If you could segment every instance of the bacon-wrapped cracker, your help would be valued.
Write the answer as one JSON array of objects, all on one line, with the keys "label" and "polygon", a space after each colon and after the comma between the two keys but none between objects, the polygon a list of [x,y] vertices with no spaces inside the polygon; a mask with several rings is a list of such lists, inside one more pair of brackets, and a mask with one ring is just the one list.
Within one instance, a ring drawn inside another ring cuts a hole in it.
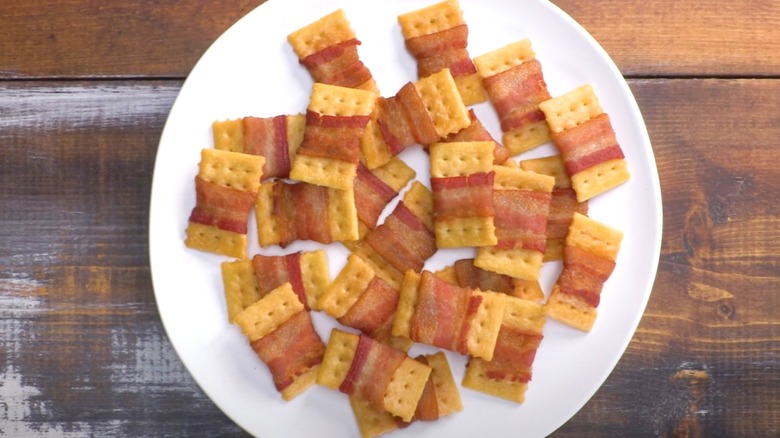
[{"label": "bacon-wrapped cracker", "polygon": [[185,243],[187,247],[238,258],[246,258],[246,240],[248,216],[258,192],[263,166],[265,161],[263,157],[215,149],[202,149],[198,175],[195,179],[196,193],[196,204],[189,217]]},{"label": "bacon-wrapped cracker", "polygon": [[532,375],[532,365],[543,337],[542,330],[546,320],[543,305],[514,297],[507,297],[503,318],[492,360],[488,361],[473,357],[469,359],[462,383],[465,387],[519,403],[524,401],[527,387]]},{"label": "bacon-wrapped cracker", "polygon": [[463,17],[463,12],[456,0],[448,0],[440,3],[400,15],[398,19],[405,41],[405,45],[417,61],[418,78],[422,78],[446,68],[450,70],[465,105],[477,104],[485,101],[481,78],[468,52],[468,27]]},{"label": "bacon-wrapped cracker", "polygon": [[367,336],[348,333],[334,328],[331,333],[317,379],[318,384],[334,389],[367,402],[375,410],[387,412],[407,422],[412,419],[431,372],[431,367],[408,357],[404,352],[374,340]]},{"label": "bacon-wrapped cracker", "polygon": [[440,271],[436,272],[436,275],[448,282],[467,288],[496,292],[532,301],[540,301],[544,300],[544,294],[538,281],[523,280],[506,275],[482,269],[476,266],[473,259],[462,259],[456,261],[453,265],[446,267]]},{"label": "bacon-wrapped cracker", "polygon": [[288,41],[292,46],[300,61],[307,69],[315,82],[378,92],[375,82],[370,71],[359,58],[357,47],[361,43],[357,38],[343,10],[340,9],[315,21],[292,33],[288,37]]},{"label": "bacon-wrapped cracker", "polygon": [[511,154],[507,148],[493,138],[490,133],[477,117],[473,109],[469,109],[469,117],[471,121],[469,126],[455,133],[449,135],[440,141],[449,143],[458,142],[491,141],[495,146],[494,153],[494,164],[499,165],[505,165],[511,167],[515,167],[515,162],[509,159]]},{"label": "bacon-wrapped cracker", "polygon": [[493,171],[494,147],[493,141],[471,142],[435,143],[430,146],[430,168],[434,210],[434,229],[437,247],[442,248],[477,246],[488,246],[497,244],[494,221],[495,212],[492,199],[495,172]]},{"label": "bacon-wrapped cracker", "polygon": [[551,176],[555,178],[547,224],[546,236],[547,236],[546,248],[543,261],[563,260],[563,246],[574,212],[587,215],[588,211],[588,201],[578,202],[574,191],[571,187],[571,181],[567,174],[561,156],[553,156],[524,160],[520,161],[520,169],[531,171],[538,173]]},{"label": "bacon-wrapped cracker", "polygon": [[396,288],[400,288],[405,271],[410,269],[419,273],[423,268],[425,261],[437,251],[433,232],[432,209],[432,194],[421,182],[415,181],[392,212],[388,215],[383,224],[366,234],[361,242],[354,246],[353,252],[365,260],[379,276]]},{"label": "bacon-wrapped cracker", "polygon": [[496,246],[479,248],[474,262],[477,267],[529,281],[537,281],[546,248],[546,229],[554,182],[553,177],[519,169],[495,165],[495,178],[492,195],[497,242]]},{"label": "bacon-wrapped cracker", "polygon": [[630,177],[624,155],[613,130],[609,117],[603,110],[591,86],[584,85],[568,93],[541,103],[540,107],[546,116],[553,140],[563,159],[566,170],[580,203],[626,182]]},{"label": "bacon-wrapped cracker", "polygon": [[[446,356],[442,351],[431,355],[420,355],[413,359],[431,367],[431,372],[422,395],[419,401],[412,421],[434,421],[442,417],[458,412],[463,409],[458,388],[453,378]],[[409,423],[404,422],[388,413],[375,410],[366,402],[355,397],[350,397],[350,403],[362,437],[371,438],[408,426]]]},{"label": "bacon-wrapped cracker", "polygon": [[336,241],[342,242],[356,240],[358,236],[358,222],[353,190],[340,190],[304,183],[289,183],[279,180],[262,183],[258,194],[255,211],[258,230],[258,238],[260,246],[279,245],[284,247],[297,240],[310,240],[327,244]]},{"label": "bacon-wrapped cracker", "polygon": [[352,189],[360,157],[360,140],[374,106],[376,96],[373,92],[317,83],[313,86],[311,98],[306,115],[306,124],[302,143],[298,149],[290,173],[290,178],[322,186],[339,189]]},{"label": "bacon-wrapped cracker", "polygon": [[267,365],[272,375],[275,387],[281,393],[284,400],[290,400],[301,393],[315,382],[319,366],[323,359],[325,351],[325,346],[314,328],[311,317],[289,283],[285,283],[239,313],[233,319],[250,342],[252,348],[260,359]]},{"label": "bacon-wrapped cracker", "polygon": [[493,292],[464,288],[445,281],[429,271],[423,271],[421,275],[407,270],[401,289],[401,293],[392,331],[392,335],[407,337],[414,341],[489,360],[492,358],[496,340],[500,326],[504,308],[506,295]]},{"label": "bacon-wrapped cracker", "polygon": [[295,156],[296,152],[302,141],[305,123],[305,117],[301,114],[294,115],[281,115],[267,118],[251,117],[213,122],[212,127],[214,146],[217,149],[262,156],[266,159],[263,169],[262,180],[273,178],[288,178],[292,160]]},{"label": "bacon-wrapped cracker", "polygon": [[374,272],[370,265],[354,254],[349,256],[345,266],[334,280],[325,290],[318,302],[318,307],[347,327],[355,328],[374,339],[403,350],[409,349],[410,343],[404,338],[392,338],[391,333],[393,320],[399,297],[399,292]]},{"label": "bacon-wrapped cracker", "polygon": [[510,151],[512,155],[517,155],[549,141],[550,137],[544,114],[539,108],[539,104],[551,98],[543,76],[541,64],[536,58],[529,39],[524,39],[510,44],[475,58],[474,61],[481,76],[487,94],[499,117],[503,134],[503,143]]},{"label": "bacon-wrapped cracker", "polygon": [[318,310],[317,301],[330,282],[327,260],[324,250],[300,252],[285,255],[271,256],[257,254],[250,260],[239,260],[221,263],[222,278],[228,313],[228,320],[233,323],[235,316],[247,307],[285,283],[290,283],[294,291],[307,310],[311,308]]},{"label": "bacon-wrapped cracker", "polygon": [[623,236],[621,232],[586,216],[575,213],[572,220],[563,250],[563,270],[554,286],[545,308],[550,317],[583,331],[590,331],[595,320],[603,286],[612,273]]},{"label": "bacon-wrapped cracker", "polygon": [[360,144],[367,167],[372,169],[382,165],[407,148],[416,144],[426,145],[466,128],[471,122],[468,113],[449,69],[445,69],[419,80],[415,83],[410,82],[404,85],[395,96],[387,98],[379,98],[376,103],[376,108],[361,140]]}]

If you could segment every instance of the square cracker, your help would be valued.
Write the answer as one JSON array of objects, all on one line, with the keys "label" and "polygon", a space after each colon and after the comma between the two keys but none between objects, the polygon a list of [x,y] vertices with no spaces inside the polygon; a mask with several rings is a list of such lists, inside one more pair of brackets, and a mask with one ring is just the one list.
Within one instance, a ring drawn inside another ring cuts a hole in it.
[{"label": "square cracker", "polygon": [[354,192],[352,189],[344,190],[334,189],[332,188],[328,190],[330,227],[331,236],[334,241],[350,241],[357,240],[359,236],[359,224],[354,197]]},{"label": "square cracker", "polygon": [[292,383],[284,389],[281,392],[283,400],[289,401],[302,393],[316,382],[316,380],[319,370],[320,365],[315,365],[307,370],[303,373],[295,377]]},{"label": "square cracker", "polygon": [[262,175],[262,171],[265,161],[265,157],[216,149],[202,149],[198,175],[206,181],[221,186],[251,193],[257,193]]},{"label": "square cracker", "polygon": [[404,276],[404,280],[399,293],[399,298],[395,314],[392,331],[392,335],[401,337],[410,338],[411,326],[417,303],[419,286],[421,278],[421,275],[409,269]]},{"label": "square cracker", "polygon": [[327,116],[368,116],[372,113],[377,96],[373,91],[363,90],[339,86],[320,83],[315,83],[312,90],[308,110]]},{"label": "square cracker", "polygon": [[576,193],[578,202],[584,202],[595,196],[620,185],[626,182],[631,178],[627,168],[627,163],[625,159],[619,158],[606,161],[598,164],[579,172],[571,177],[571,183]]},{"label": "square cracker", "polygon": [[396,370],[391,378],[386,390],[383,401],[383,407],[389,412],[407,422],[411,421],[415,412],[420,398],[432,371],[431,367],[422,363],[407,357]]},{"label": "square cracker", "polygon": [[546,314],[552,318],[584,332],[589,332],[593,325],[597,316],[597,309],[591,306],[579,297],[561,292],[557,284],[555,285],[545,306]]},{"label": "square cracker", "polygon": [[341,386],[349,371],[357,349],[359,340],[359,336],[355,334],[345,332],[337,329],[333,329],[329,338],[317,378],[317,384],[333,389],[337,389]]},{"label": "square cracker", "polygon": [[440,417],[452,414],[463,410],[462,402],[460,396],[459,391],[455,382],[445,353],[440,351],[434,354],[426,355],[425,358],[432,370],[430,377],[433,381],[436,394],[439,415]]},{"label": "square cracker", "polygon": [[552,192],[555,184],[555,178],[547,175],[525,170],[521,168],[514,168],[503,166],[495,166],[494,189],[512,189],[545,192]]},{"label": "square cracker", "polygon": [[579,213],[574,213],[567,237],[564,245],[577,247],[593,254],[597,256],[611,260],[616,260],[617,256],[623,236],[622,232]]},{"label": "square cracker", "polygon": [[529,123],[519,128],[502,134],[502,144],[509,150],[511,155],[518,155],[550,141],[550,132],[546,121],[542,120],[537,122]]},{"label": "square cracker", "polygon": [[434,222],[434,231],[437,248],[481,247],[496,245],[497,241],[493,217],[470,217],[468,218],[456,218],[448,220],[438,221]]},{"label": "square cracker", "polygon": [[568,129],[575,127],[589,120],[603,112],[598,100],[591,86],[586,84],[567,93],[540,103],[539,107],[545,115],[549,127],[552,134],[556,134]]},{"label": "square cracker", "polygon": [[293,162],[290,173],[290,178],[300,181],[332,188],[346,190],[352,188],[357,171],[357,164],[326,157],[319,157],[297,154]]},{"label": "square cracker", "polygon": [[506,304],[507,295],[495,292],[474,290],[472,293],[481,296],[482,299],[476,314],[472,320],[467,336],[467,349],[470,355],[476,357],[488,360],[492,359],[498,335],[501,325]]},{"label": "square cracker", "polygon": [[469,75],[453,77],[462,99],[464,105],[469,106],[484,102],[487,98],[482,83],[482,78],[477,72]]},{"label": "square cracker", "polygon": [[354,246],[352,250],[355,255],[360,257],[366,263],[370,266],[376,274],[394,288],[399,289],[403,281],[404,274],[387,262],[385,258],[372,247],[364,241],[360,241]]},{"label": "square cracker", "polygon": [[428,188],[418,181],[413,181],[409,189],[404,194],[402,199],[404,204],[429,230],[433,230],[433,198],[432,193]]},{"label": "square cracker", "polygon": [[289,34],[287,38],[297,55],[302,59],[321,50],[339,43],[355,38],[356,36],[346,15],[342,9],[339,9]]},{"label": "square cracker", "polygon": [[445,68],[438,72],[421,79],[414,84],[422,100],[433,123],[437,134],[442,138],[469,126],[471,121],[459,91],[449,69]]},{"label": "square cracker", "polygon": [[278,228],[277,217],[273,214],[274,208],[273,186],[279,182],[272,181],[268,181],[261,184],[255,205],[255,209],[256,221],[258,229],[258,239],[260,247],[265,247],[279,243],[281,239]]},{"label": "square cracker", "polygon": [[483,247],[477,249],[477,255],[474,260],[475,266],[485,270],[502,274],[522,280],[535,281],[539,280],[541,267],[543,263],[543,253],[538,251],[521,248],[511,249],[500,249],[493,247]]},{"label": "square cracker", "polygon": [[320,310],[316,305],[320,297],[324,292],[330,283],[330,276],[328,267],[327,256],[324,250],[317,250],[315,251],[303,252],[300,257],[300,266],[301,274],[307,301],[312,309],[316,310]]},{"label": "square cracker", "polygon": [[230,262],[221,262],[221,270],[224,292],[229,322],[233,323],[236,315],[260,299],[260,295],[257,280],[252,264],[251,260],[238,260]]},{"label": "square cracker", "polygon": [[528,384],[524,383],[511,381],[490,379],[485,374],[485,362],[481,360],[475,360],[473,359],[468,362],[461,385],[464,387],[478,391],[513,402],[518,403],[524,402]]},{"label": "square cracker", "polygon": [[423,8],[402,14],[397,17],[405,40],[421,36],[428,35],[446,30],[465,23],[462,12],[456,0],[449,0]]},{"label": "square cracker", "polygon": [[555,178],[554,188],[558,189],[571,187],[571,181],[566,171],[562,157],[559,155],[554,155],[552,156],[542,157],[533,159],[521,160],[519,164],[521,169],[534,172],[545,175],[551,176]]},{"label": "square cracker", "polygon": [[323,310],[329,315],[334,318],[340,318],[348,311],[365,291],[370,283],[375,277],[375,273],[369,264],[364,261],[361,257],[353,254],[348,257],[347,263],[331,284],[326,288],[323,294],[317,303],[319,308]]},{"label": "square cracker", "polygon": [[535,58],[535,54],[530,39],[523,39],[509,44],[474,58],[474,62],[478,72],[484,79],[511,69],[517,65]]},{"label": "square cracker", "polygon": [[362,438],[373,438],[393,431],[398,429],[399,425],[395,417],[387,412],[375,409],[366,401],[354,396],[350,396],[349,401]]},{"label": "square cracker", "polygon": [[214,148],[222,150],[226,150],[236,152],[243,152],[245,147],[245,135],[243,121],[241,118],[229,120],[217,121],[212,122],[212,129]]},{"label": "square cracker", "polygon": [[481,172],[489,172],[493,170],[494,152],[495,144],[490,141],[476,141],[472,142],[433,143],[429,148],[430,158],[430,172],[432,178],[442,178],[468,175]]},{"label": "square cracker", "polygon": [[400,192],[407,184],[411,180],[416,176],[415,170],[410,167],[401,159],[397,157],[393,157],[388,163],[369,171],[396,192]]},{"label": "square cracker", "polygon": [[246,258],[247,235],[223,230],[216,227],[190,222],[187,227],[186,234],[185,245],[190,248],[202,250],[240,259]]},{"label": "square cracker", "polygon": [[273,290],[267,295],[235,316],[234,321],[251,342],[258,340],[271,333],[297,313],[306,310],[288,282]]}]

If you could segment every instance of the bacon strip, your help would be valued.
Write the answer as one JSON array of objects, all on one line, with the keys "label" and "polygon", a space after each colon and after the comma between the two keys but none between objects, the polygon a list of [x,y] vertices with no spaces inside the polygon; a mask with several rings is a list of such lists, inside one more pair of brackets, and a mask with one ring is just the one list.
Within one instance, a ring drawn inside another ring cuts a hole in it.
[{"label": "bacon strip", "polygon": [[189,218],[189,222],[212,226],[223,230],[241,234],[247,234],[247,217],[255,201],[256,193],[248,192],[221,186],[207,181],[198,176],[195,178],[196,192],[196,205],[193,209]]},{"label": "bacon strip", "polygon": [[514,285],[512,277],[506,275],[484,270],[475,266],[472,259],[463,259],[455,262],[453,266],[458,285],[471,289],[479,289],[485,291],[491,291],[513,295],[514,291]]},{"label": "bacon strip", "polygon": [[486,377],[497,380],[505,380],[523,383],[530,382],[532,375],[532,365],[539,346],[543,338],[542,334],[534,333],[528,333],[506,325],[502,325],[498,335],[492,361],[483,361],[483,367]]},{"label": "bacon strip", "polygon": [[383,138],[387,144],[391,155],[396,155],[408,147],[415,144],[431,144],[439,139],[432,120],[424,104],[413,83],[407,82],[394,97],[386,98],[380,98],[377,102],[377,121]]},{"label": "bacon strip", "polygon": [[325,346],[314,328],[309,312],[303,311],[297,313],[271,333],[251,343],[252,348],[260,359],[267,365],[272,375],[275,386],[278,391],[282,391],[294,382],[296,378],[312,368],[322,362],[325,350]]},{"label": "bacon strip", "polygon": [[588,202],[579,203],[576,198],[576,193],[572,188],[553,189],[548,217],[546,234],[548,239],[563,239],[566,237],[574,212],[578,212],[582,214],[587,214],[588,210]]},{"label": "bacon strip", "polygon": [[495,144],[494,155],[494,164],[502,164],[510,157],[510,153],[508,149],[500,143],[495,140],[494,138],[477,117],[474,109],[469,109],[469,116],[471,123],[469,126],[456,133],[451,134],[441,141],[446,142],[458,142],[481,141],[491,141]]},{"label": "bacon strip", "polygon": [[456,218],[479,217],[491,217],[495,216],[492,197],[494,177],[496,173],[492,172],[479,172],[464,176],[437,178],[431,178],[431,185],[433,194],[434,218],[437,222]]},{"label": "bacon strip", "polygon": [[[434,421],[440,417],[436,388],[432,374],[427,381],[416,409],[412,421]],[[431,365],[423,354],[414,359],[426,365]]]},{"label": "bacon strip", "polygon": [[252,260],[252,264],[258,284],[260,296],[261,298],[279,286],[289,282],[301,302],[309,311],[301,270],[301,252],[280,256],[267,256],[259,254],[255,255]]},{"label": "bacon strip", "polygon": [[329,193],[328,188],[305,183],[288,184],[281,182],[276,182],[273,187],[273,213],[277,220],[280,237],[280,246],[284,247],[297,240],[311,240],[323,243],[332,243],[332,237],[330,232],[329,205]]},{"label": "bacon strip", "polygon": [[544,253],[546,249],[546,231],[548,215],[552,198],[551,193],[527,190],[493,190],[493,203],[495,210],[495,217],[494,222],[496,229],[495,233],[498,241],[497,247],[501,249],[525,249],[534,250]]},{"label": "bacon strip", "polygon": [[427,271],[423,271],[420,282],[417,301],[410,331],[411,339],[415,341],[451,350],[463,354],[467,354],[467,338],[470,324],[481,302],[481,297],[473,295],[470,289],[463,288],[446,282]]},{"label": "bacon strip", "polygon": [[563,250],[564,267],[557,282],[561,292],[580,297],[589,305],[595,308],[599,305],[601,292],[604,283],[614,270],[615,261],[601,257],[577,247],[566,245]]},{"label": "bacon strip", "polygon": [[322,115],[313,111],[307,111],[306,118],[306,124],[303,141],[298,150],[297,154],[333,159],[358,164],[360,157],[360,138],[365,127],[369,120],[369,116],[338,116]]},{"label": "bacon strip", "polygon": [[389,202],[399,194],[396,191],[375,175],[363,164],[359,162],[354,186],[354,195],[358,218],[371,229],[375,228],[380,215]]},{"label": "bacon strip", "polygon": [[288,178],[291,165],[289,153],[289,145],[287,139],[287,115],[280,115],[275,117],[267,118],[247,117],[243,118],[245,137],[244,153],[262,156],[266,158],[263,170],[262,181],[272,177]]},{"label": "bacon strip", "polygon": [[545,120],[544,115],[538,106],[541,102],[551,98],[542,73],[541,65],[538,60],[534,59],[517,65],[510,69],[483,79],[483,85],[498,114],[501,124],[502,131],[507,132],[523,127],[527,124]]},{"label": "bacon strip", "polygon": [[315,82],[353,88],[357,88],[371,79],[372,74],[359,58],[357,47],[361,43],[358,39],[354,38],[325,48],[300,60],[310,73]]},{"label": "bacon strip", "polygon": [[384,394],[395,372],[407,356],[401,351],[378,342],[366,336],[360,335],[357,348],[349,370],[339,389],[341,392],[358,397],[366,401],[376,409],[384,411]]},{"label": "bacon strip", "polygon": [[625,158],[618,143],[609,118],[606,113],[602,113],[580,125],[563,131],[554,135],[554,140],[563,158],[567,173],[572,176],[597,164],[613,159]]},{"label": "bacon strip", "polygon": [[406,47],[417,60],[418,72],[418,77],[422,78],[438,72],[444,68],[449,68],[453,77],[462,76],[476,73],[476,68],[471,59],[467,50],[468,38],[468,28],[465,23],[445,30],[415,37],[405,40]]},{"label": "bacon strip", "polygon": [[365,242],[369,245],[393,267],[402,273],[409,269],[420,272],[426,260],[436,252],[435,236],[415,214],[405,206],[404,202],[399,202],[393,212],[386,218],[384,223],[368,233],[364,238]]},{"label": "bacon strip", "polygon": [[368,336],[381,342],[385,342],[390,339],[393,320],[399,297],[399,292],[379,277],[375,277],[360,297],[338,321],[344,325],[361,331]]}]

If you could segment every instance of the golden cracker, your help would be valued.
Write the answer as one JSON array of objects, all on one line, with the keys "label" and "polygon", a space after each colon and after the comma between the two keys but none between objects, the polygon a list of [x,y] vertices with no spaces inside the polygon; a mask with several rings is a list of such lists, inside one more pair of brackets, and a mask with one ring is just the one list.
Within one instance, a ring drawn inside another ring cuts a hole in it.
[{"label": "golden cracker", "polygon": [[388,412],[375,409],[366,401],[354,396],[350,396],[349,401],[362,438],[371,438],[391,432],[399,428],[396,418]]},{"label": "golden cracker", "polygon": [[532,42],[528,39],[524,39],[509,44],[474,58],[474,62],[478,72],[484,79],[511,69],[517,65],[535,58],[535,53],[532,47]]},{"label": "golden cracker", "polygon": [[359,341],[359,336],[336,329],[333,329],[327,344],[323,359],[319,369],[316,382],[320,385],[333,389],[338,389],[346,377],[350,369]]},{"label": "golden cracker", "polygon": [[491,246],[497,244],[494,221],[494,217],[469,217],[467,218],[456,218],[448,220],[438,221],[434,222],[434,232],[437,248],[478,247]]},{"label": "golden cracker", "polygon": [[494,182],[494,189],[516,189],[551,193],[555,184],[555,178],[550,176],[517,168],[512,168],[504,166],[494,166],[495,175]]},{"label": "golden cracker", "polygon": [[202,149],[201,154],[201,160],[199,164],[199,176],[206,181],[220,186],[253,193],[257,193],[262,175],[265,158],[260,156],[215,149]]},{"label": "golden cracker", "polygon": [[471,293],[481,296],[482,299],[476,314],[471,322],[467,336],[467,348],[468,352],[471,356],[488,360],[492,359],[506,304],[507,295],[495,292],[475,290]]},{"label": "golden cracker", "polygon": [[303,140],[305,130],[306,118],[304,114],[296,114],[287,116],[287,140],[289,147],[289,157],[293,161],[298,148],[301,144]]},{"label": "golden cracker", "polygon": [[320,310],[317,306],[317,302],[330,283],[330,276],[328,267],[327,256],[324,250],[317,250],[302,253],[300,259],[300,264],[301,274],[307,301],[312,309],[316,310]]},{"label": "golden cracker", "polygon": [[540,103],[539,107],[545,115],[550,131],[555,134],[577,126],[604,112],[603,111],[598,100],[590,85],[584,85],[567,93]]},{"label": "golden cracker", "polygon": [[611,260],[616,260],[623,236],[622,232],[582,214],[575,212],[564,245],[577,247],[593,254],[599,257]]},{"label": "golden cracker", "polygon": [[273,191],[273,185],[279,183],[270,181],[261,184],[256,201],[255,208],[256,221],[258,229],[258,239],[260,247],[266,247],[278,243],[281,239],[278,228],[276,217],[273,213],[274,206]]},{"label": "golden cracker", "polygon": [[482,78],[477,72],[469,75],[454,77],[455,84],[461,96],[464,105],[469,106],[484,102],[488,99],[487,98],[482,82]]},{"label": "golden cracker", "polygon": [[245,147],[245,139],[243,121],[242,119],[231,119],[233,120],[215,121],[212,124],[213,143],[216,149],[225,150],[236,152],[243,152]]},{"label": "golden cracker", "polygon": [[463,13],[456,0],[448,0],[424,8],[402,14],[398,16],[398,21],[400,25],[404,39],[409,39],[439,32],[464,24]]},{"label": "golden cracker", "polygon": [[546,315],[544,307],[542,304],[528,300],[511,297],[507,297],[503,318],[502,325],[528,333],[542,334],[543,327],[546,321]]},{"label": "golden cracker", "polygon": [[493,171],[493,152],[495,145],[490,141],[475,141],[473,142],[434,143],[429,147],[430,161],[430,172],[432,178],[442,178],[460,176],[465,176],[476,173]]},{"label": "golden cracker", "polygon": [[517,403],[523,403],[525,399],[525,394],[528,385],[526,383],[494,380],[486,377],[484,369],[485,360],[471,358],[469,361],[462,381],[462,386],[471,389],[510,401]]},{"label": "golden cracker", "polygon": [[502,143],[509,151],[511,156],[518,155],[530,150],[551,140],[550,131],[546,121],[539,121],[526,124],[519,128],[506,132],[502,134]]},{"label": "golden cracker", "polygon": [[500,249],[493,247],[484,247],[477,250],[477,255],[474,260],[474,265],[485,270],[506,275],[523,280],[535,281],[539,280],[540,270],[543,263],[543,253],[538,251],[521,248],[509,249]]},{"label": "golden cracker", "polygon": [[306,310],[295,293],[290,283],[286,283],[271,291],[270,293],[235,316],[235,322],[251,342],[262,338],[275,330],[294,315],[301,311]]},{"label": "golden cracker", "polygon": [[245,234],[236,233],[220,229],[212,226],[190,222],[186,230],[186,234],[185,245],[190,248],[211,252],[231,257],[242,259],[246,258],[247,238]]},{"label": "golden cracker", "polygon": [[414,85],[422,100],[432,121],[437,134],[442,138],[469,126],[471,121],[456,84],[448,68],[447,68],[419,80]]},{"label": "golden cracker", "polygon": [[404,204],[429,230],[433,230],[433,196],[431,191],[420,182],[415,180],[412,184],[407,192],[405,192],[402,199]]},{"label": "golden cracker", "polygon": [[373,269],[360,257],[353,254],[348,257],[347,263],[331,284],[327,287],[317,303],[318,307],[334,318],[340,318],[348,311],[365,291],[370,283],[376,277]]},{"label": "golden cracker", "polygon": [[393,156],[389,151],[388,146],[383,137],[376,119],[376,113],[373,113],[371,118],[367,124],[360,139],[360,146],[363,159],[367,168],[374,169],[383,165],[390,161]]},{"label": "golden cracker", "polygon": [[395,371],[387,387],[383,400],[383,407],[390,413],[398,417],[407,422],[411,421],[416,409],[421,396],[431,373],[431,367],[422,363],[407,357]]},{"label": "golden cracker", "polygon": [[293,49],[300,59],[304,58],[319,51],[345,41],[355,38],[356,36],[343,9],[339,9],[334,12],[327,15],[289,34],[287,38]]},{"label": "golden cracker", "polygon": [[359,222],[354,197],[353,189],[345,190],[329,189],[329,206],[330,232],[334,241],[353,241],[359,239]]},{"label": "golden cracker", "polygon": [[368,264],[369,264],[376,274],[394,288],[398,290],[403,282],[404,274],[391,265],[375,250],[370,245],[363,241],[361,241],[354,246],[353,253],[361,258]]},{"label": "golden cracker", "polygon": [[545,297],[539,281],[535,280],[524,280],[513,278],[513,290],[511,295],[515,297],[527,300],[539,302],[543,301]]},{"label": "golden cracker", "polygon": [[463,410],[463,407],[459,391],[455,382],[445,353],[440,351],[434,354],[426,355],[425,358],[432,370],[429,378],[432,379],[436,394],[438,412],[440,417],[449,415]]},{"label": "golden cracker", "polygon": [[398,304],[395,314],[392,331],[392,335],[401,337],[410,338],[410,332],[414,314],[416,309],[419,287],[421,275],[409,269],[405,274],[403,283],[400,289]]},{"label": "golden cracker", "polygon": [[538,173],[554,177],[555,181],[554,188],[571,188],[571,181],[566,171],[562,157],[558,155],[544,157],[531,159],[521,160],[519,164],[521,169]]},{"label": "golden cracker", "polygon": [[545,306],[546,315],[558,321],[585,332],[590,331],[597,316],[597,308],[590,306],[580,298],[572,295],[561,292],[559,286],[555,285]]},{"label": "golden cracker", "polygon": [[250,260],[238,260],[230,262],[221,262],[221,273],[228,316],[228,321],[233,324],[235,316],[246,308],[260,299],[259,289],[254,269]]},{"label": "golden cracker", "polygon": [[357,172],[357,164],[331,158],[323,157],[319,157],[297,154],[293,162],[290,173],[290,178],[296,180],[327,187],[344,190],[351,189]]},{"label": "golden cracker", "polygon": [[286,401],[289,401],[301,394],[315,383],[319,370],[320,365],[316,365],[307,370],[302,374],[296,376],[291,384],[281,391],[282,398]]},{"label": "golden cracker", "polygon": [[314,83],[309,104],[308,110],[327,116],[341,116],[345,117],[356,116],[368,116],[372,113],[377,96],[374,92],[370,91],[339,86],[320,83]]},{"label": "golden cracker", "polygon": [[581,171],[571,177],[571,183],[576,193],[578,202],[584,202],[595,196],[607,191],[624,183],[630,179],[630,175],[627,168],[627,162],[621,158],[617,158],[603,162]]},{"label": "golden cracker", "polygon": [[416,176],[416,172],[401,159],[397,157],[393,157],[389,162],[381,166],[371,170],[374,175],[381,180],[396,192],[400,192],[407,184],[411,180]]}]

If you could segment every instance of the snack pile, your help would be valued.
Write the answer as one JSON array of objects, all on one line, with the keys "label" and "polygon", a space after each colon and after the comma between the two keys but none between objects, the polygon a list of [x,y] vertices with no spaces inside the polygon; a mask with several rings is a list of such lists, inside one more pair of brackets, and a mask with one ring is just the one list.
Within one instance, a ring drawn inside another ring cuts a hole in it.
[{"label": "snack pile", "polygon": [[[472,59],[468,49],[468,26],[457,0],[447,0],[397,17],[407,51],[416,60],[418,77],[384,96],[358,52],[360,43],[342,9],[288,34],[288,43],[314,81],[308,105],[300,114],[255,115],[213,122],[214,148],[203,149],[195,184],[196,201],[186,229],[186,247],[231,257],[221,264],[227,320],[238,327],[259,359],[265,363],[283,400],[291,400],[315,383],[346,394],[362,436],[371,437],[402,428],[415,421],[433,421],[463,410],[458,386],[522,404],[548,316],[586,333],[595,323],[602,290],[614,270],[623,233],[587,216],[588,201],[629,180],[628,166],[608,116],[588,83],[560,96],[551,96],[530,40],[511,41]],[[273,255],[247,253],[248,218],[254,209],[259,247],[286,247],[299,240],[345,246],[350,253],[341,272],[331,280],[325,250]],[[410,357],[408,351],[415,342],[469,357],[461,385],[456,384],[444,352]],[[442,248],[473,248],[474,255],[432,272],[425,262]],[[398,156],[407,148],[424,148],[430,159],[430,175],[419,175]],[[491,105],[501,125],[501,142],[492,137],[470,105]],[[547,299],[539,282],[543,263],[562,260],[563,269]],[[310,314],[320,311],[339,323],[326,340],[319,337]],[[560,154],[524,160],[521,154],[552,141]]]}]

